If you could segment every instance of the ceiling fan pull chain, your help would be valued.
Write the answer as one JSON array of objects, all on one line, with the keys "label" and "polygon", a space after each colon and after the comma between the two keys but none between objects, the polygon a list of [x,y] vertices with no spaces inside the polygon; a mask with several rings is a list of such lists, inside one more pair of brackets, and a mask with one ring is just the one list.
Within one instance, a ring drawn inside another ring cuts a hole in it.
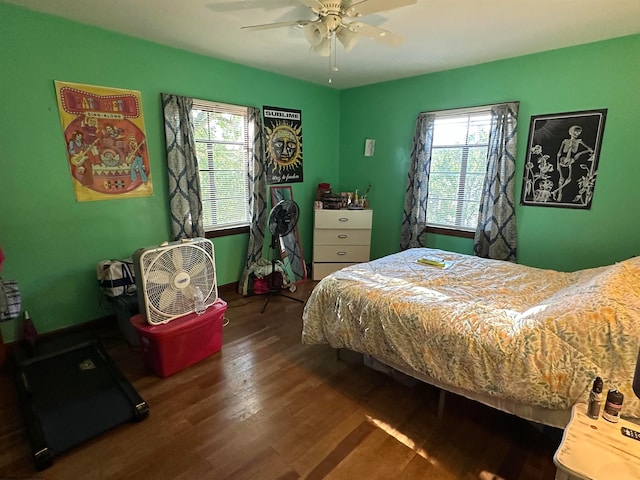
[{"label": "ceiling fan pull chain", "polygon": [[330,70],[329,83],[332,83],[332,76],[333,72],[338,72],[337,61],[336,35],[336,30],[332,30],[330,34]]},{"label": "ceiling fan pull chain", "polygon": [[331,34],[331,49],[330,53],[331,61],[331,69],[334,73],[338,71],[337,62],[337,58],[336,37],[336,33],[334,29]]}]

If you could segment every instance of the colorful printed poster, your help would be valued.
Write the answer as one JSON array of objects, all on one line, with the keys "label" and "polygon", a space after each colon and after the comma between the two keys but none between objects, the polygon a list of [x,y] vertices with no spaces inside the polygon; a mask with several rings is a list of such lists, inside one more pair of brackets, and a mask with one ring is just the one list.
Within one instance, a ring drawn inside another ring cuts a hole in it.
[{"label": "colorful printed poster", "polygon": [[301,111],[274,107],[263,106],[263,112],[268,166],[267,173],[267,180],[268,184],[294,183],[303,181],[303,168]]},{"label": "colorful printed poster", "polygon": [[68,162],[77,201],[89,201],[148,196],[153,194],[150,167],[146,145],[146,137],[140,92],[128,90],[55,81],[56,94],[67,153]]}]

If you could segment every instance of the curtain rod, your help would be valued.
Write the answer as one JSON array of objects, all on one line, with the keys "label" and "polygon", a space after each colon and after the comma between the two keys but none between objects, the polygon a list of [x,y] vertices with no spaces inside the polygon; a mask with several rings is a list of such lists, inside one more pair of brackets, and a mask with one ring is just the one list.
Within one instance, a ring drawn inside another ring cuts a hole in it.
[{"label": "curtain rod", "polygon": [[167,95],[178,96],[186,98],[190,98],[191,100],[205,102],[214,104],[234,106],[236,107],[245,108],[249,107],[253,108],[257,108],[261,110],[261,107],[257,107],[252,105],[244,105],[213,100],[209,100],[201,98],[197,98],[192,96],[183,95],[161,92],[161,95]]},{"label": "curtain rod", "polygon": [[520,101],[503,101],[505,102],[500,102],[481,105],[472,106],[468,107],[458,107],[454,108],[419,112],[421,115],[426,113],[430,114],[449,113],[454,113],[457,111],[469,111],[487,109],[485,108],[508,103],[515,103],[519,105]]}]

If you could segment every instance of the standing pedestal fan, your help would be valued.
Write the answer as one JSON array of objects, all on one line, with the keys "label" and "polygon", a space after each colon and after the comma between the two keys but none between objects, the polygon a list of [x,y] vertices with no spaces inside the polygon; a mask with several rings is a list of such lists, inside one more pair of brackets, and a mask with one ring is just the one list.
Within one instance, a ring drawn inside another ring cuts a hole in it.
[{"label": "standing pedestal fan", "polygon": [[[295,227],[297,223],[299,215],[299,207],[293,200],[287,199],[283,199],[276,204],[272,209],[269,215],[268,222],[268,227],[272,236],[271,241],[271,253],[272,259],[271,268],[271,272],[268,283],[269,291],[261,312],[264,313],[271,298],[275,295],[280,295],[295,301],[302,303],[303,300],[283,294],[281,286],[275,284],[276,249],[279,238],[288,235]],[[285,275],[284,271],[281,275]]]}]

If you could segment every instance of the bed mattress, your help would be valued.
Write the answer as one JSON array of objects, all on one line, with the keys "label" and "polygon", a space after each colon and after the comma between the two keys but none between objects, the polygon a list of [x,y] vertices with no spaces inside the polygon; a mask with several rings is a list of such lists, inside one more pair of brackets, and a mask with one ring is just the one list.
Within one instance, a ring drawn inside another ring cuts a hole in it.
[{"label": "bed mattress", "polygon": [[[640,403],[631,388],[640,337],[640,259],[634,258],[608,266],[572,272],[560,272],[432,249],[411,249],[376,260],[345,268],[326,277],[315,287],[304,309],[302,340],[308,344],[326,343],[335,348],[345,348],[370,355],[389,365],[453,391],[486,398],[485,403],[499,405],[510,403],[529,409],[568,412],[574,403],[585,400],[594,378],[601,375],[606,389],[617,388],[625,394],[623,413],[629,417],[640,418]],[[445,268],[418,263],[425,256],[436,256],[446,261]]]}]

